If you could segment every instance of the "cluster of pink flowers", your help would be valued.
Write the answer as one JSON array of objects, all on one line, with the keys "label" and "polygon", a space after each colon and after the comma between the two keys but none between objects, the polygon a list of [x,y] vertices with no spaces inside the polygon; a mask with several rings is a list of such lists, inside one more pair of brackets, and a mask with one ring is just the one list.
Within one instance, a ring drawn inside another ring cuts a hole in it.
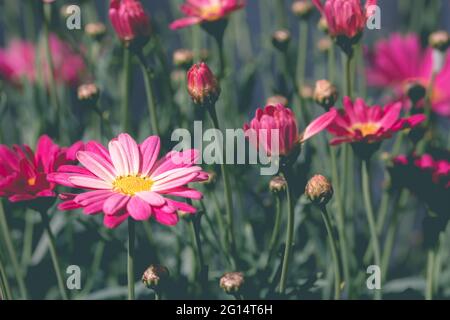
[{"label": "cluster of pink flowers", "polygon": [[[369,84],[376,87],[393,89],[397,99],[403,99],[406,97],[408,85],[412,83],[418,83],[428,88],[432,79],[433,67],[433,56],[431,48],[423,49],[421,46],[419,36],[415,34],[401,35],[397,33],[392,35],[387,39],[380,40],[368,55],[369,64],[367,68],[367,75]],[[450,92],[448,89],[448,83],[450,83],[450,55],[447,54],[446,62],[443,68],[436,76],[431,96],[432,108],[438,114],[446,117],[450,117]]]},{"label": "cluster of pink flowers", "polygon": [[[0,76],[15,85],[19,85],[24,78],[32,83],[38,81],[39,72],[42,72],[43,79],[48,83],[50,69],[45,58],[45,52],[43,46],[37,45],[31,42],[22,40],[15,39],[10,42],[8,47],[0,50]],[[55,35],[51,34],[49,40],[53,63],[55,80],[61,83],[73,86],[79,84],[86,68],[84,61],[81,55],[73,50],[69,44],[63,41]],[[37,61],[38,57],[41,60]]]}]

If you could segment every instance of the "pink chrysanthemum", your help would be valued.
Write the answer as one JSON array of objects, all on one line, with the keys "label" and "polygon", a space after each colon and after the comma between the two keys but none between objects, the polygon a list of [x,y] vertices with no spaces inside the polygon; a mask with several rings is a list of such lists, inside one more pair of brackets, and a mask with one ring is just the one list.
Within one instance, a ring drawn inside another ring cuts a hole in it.
[{"label": "pink chrysanthemum", "polygon": [[[49,71],[44,50],[30,42],[21,40],[12,40],[6,49],[0,49],[0,76],[12,83],[16,85],[21,83],[24,78],[33,83],[37,80],[38,72],[36,68],[38,65],[42,68],[43,76],[48,85]],[[77,85],[80,81],[81,76],[85,69],[85,65],[83,59],[79,54],[75,53],[69,45],[61,40],[55,35],[50,35],[50,47],[54,68],[55,81],[73,86]],[[38,64],[36,60],[38,56],[41,59]]]},{"label": "pink chrysanthemum", "polygon": [[363,100],[359,98],[353,103],[349,97],[344,97],[343,101],[344,109],[334,120],[327,130],[336,137],[330,143],[334,145],[344,143],[364,143],[368,144],[380,142],[385,139],[390,138],[396,132],[408,128],[413,128],[425,120],[425,116],[420,114],[405,118],[400,118],[402,107],[402,103],[392,103],[383,107],[375,105],[371,107],[367,106]]},{"label": "pink chrysanthemum", "polygon": [[187,16],[171,23],[170,28],[174,30],[186,27],[192,25],[207,22],[211,22],[226,18],[231,13],[244,7],[247,2],[244,0],[187,0],[181,7],[181,11]]},{"label": "pink chrysanthemum", "polygon": [[[296,118],[292,110],[280,104],[276,105],[268,105],[262,109],[260,108],[257,109],[254,117],[249,124],[244,124],[244,130],[247,137],[254,135],[256,139],[255,143],[257,148],[262,147],[269,156],[273,155],[288,156],[297,146],[323,130],[333,121],[337,113],[333,108],[328,112],[315,119],[312,123],[308,125],[304,132],[300,135],[298,129]],[[278,144],[275,148],[272,144],[272,130],[278,130],[278,140],[273,142]],[[266,130],[263,132],[259,131]]]},{"label": "pink chrysanthemum", "polygon": [[52,175],[51,180],[66,186],[91,190],[77,195],[64,195],[65,202],[59,206],[63,210],[79,208],[83,208],[85,214],[91,215],[104,212],[104,225],[114,229],[130,216],[136,220],[146,220],[152,217],[161,224],[174,225],[178,222],[177,210],[189,213],[195,213],[196,209],[188,204],[174,200],[167,196],[171,196],[195,199],[199,199],[203,196],[199,191],[187,187],[188,183],[208,180],[208,176],[200,167],[194,165],[200,154],[195,150],[189,150],[182,152],[171,152],[157,162],[157,158],[160,150],[160,138],[152,135],[139,145],[127,134],[121,134],[110,142],[107,149],[97,142],[92,141],[87,144],[85,151],[77,152],[77,158],[84,167],[72,166],[65,166]]},{"label": "pink chrysanthemum", "polygon": [[[392,35],[387,39],[380,40],[375,46],[374,50],[370,51],[368,56],[369,64],[367,68],[367,75],[369,84],[376,87],[387,88],[393,88],[397,98],[405,98],[408,84],[416,82],[428,88],[432,79],[433,61],[432,48],[422,49],[419,37],[415,34],[411,34],[403,36],[397,33]],[[433,111],[443,116],[450,117],[450,90],[447,89],[450,82],[450,55],[447,54],[446,62],[443,68],[436,76],[431,97]]]},{"label": "pink chrysanthemum", "polygon": [[56,171],[60,166],[71,164],[75,162],[75,153],[83,148],[83,143],[79,142],[68,148],[62,148],[55,144],[48,136],[44,135],[39,138],[35,152],[33,152],[29,146],[25,145],[20,146],[16,145],[11,149],[4,145],[0,145],[0,197],[6,197],[12,202],[27,201],[42,197],[56,197],[54,190],[55,184],[48,180],[48,175]]}]

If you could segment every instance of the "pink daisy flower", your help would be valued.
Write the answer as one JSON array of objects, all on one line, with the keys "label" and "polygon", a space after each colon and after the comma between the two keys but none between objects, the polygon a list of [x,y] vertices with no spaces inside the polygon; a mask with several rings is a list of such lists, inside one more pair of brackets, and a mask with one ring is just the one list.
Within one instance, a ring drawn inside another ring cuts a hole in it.
[{"label": "pink daisy flower", "polygon": [[[397,98],[401,99],[406,97],[406,92],[408,84],[416,82],[422,84],[425,88],[429,87],[432,78],[433,62],[432,48],[422,49],[419,37],[415,34],[402,35],[395,33],[387,39],[383,39],[376,43],[374,50],[370,51],[368,55],[369,64],[366,71],[369,84],[375,87],[386,88],[393,88]],[[447,89],[450,82],[450,55],[447,54],[446,62],[442,70],[437,74],[431,96],[432,107],[434,112],[443,116],[450,117],[450,90]]]},{"label": "pink daisy flower", "polygon": [[223,19],[233,12],[242,8],[246,5],[245,0],[187,0],[181,7],[181,11],[187,16],[173,22],[169,27],[173,30],[183,28],[192,25],[207,22],[211,22]]},{"label": "pink daisy flower", "polygon": [[161,159],[157,160],[160,149],[160,138],[152,135],[139,145],[127,134],[121,134],[110,142],[107,149],[99,143],[92,141],[87,144],[85,151],[77,152],[77,158],[84,167],[74,166],[63,166],[50,178],[56,183],[75,188],[87,189],[89,191],[79,194],[62,195],[65,202],[60,205],[60,209],[67,210],[78,208],[83,208],[85,214],[91,215],[100,213],[104,213],[104,225],[109,228],[115,228],[130,216],[135,220],[146,220],[152,217],[161,224],[174,225],[178,222],[177,210],[189,213],[195,213],[196,209],[188,204],[171,199],[170,196],[194,199],[202,199],[202,194],[197,190],[187,187],[188,183],[208,180],[208,176],[200,167],[194,165],[200,154],[195,150],[187,150],[183,152],[171,152]]},{"label": "pink daisy flower", "polygon": [[408,128],[414,128],[425,120],[425,116],[420,114],[411,116],[407,118],[401,118],[402,103],[392,103],[383,107],[379,106],[367,106],[363,99],[359,98],[354,102],[348,97],[344,97],[343,101],[344,109],[334,120],[327,129],[327,130],[336,137],[331,141],[332,146],[343,143],[359,143],[368,144],[377,143],[389,138],[396,132]]},{"label": "pink daisy flower", "polygon": [[14,202],[27,201],[42,197],[56,197],[54,190],[55,184],[48,180],[48,175],[55,171],[62,166],[75,163],[75,153],[83,148],[83,143],[79,142],[68,148],[62,148],[56,145],[48,136],[44,135],[39,138],[35,152],[33,152],[29,146],[25,145],[20,146],[14,145],[12,149],[4,145],[0,145],[0,197],[6,197],[9,201]]}]

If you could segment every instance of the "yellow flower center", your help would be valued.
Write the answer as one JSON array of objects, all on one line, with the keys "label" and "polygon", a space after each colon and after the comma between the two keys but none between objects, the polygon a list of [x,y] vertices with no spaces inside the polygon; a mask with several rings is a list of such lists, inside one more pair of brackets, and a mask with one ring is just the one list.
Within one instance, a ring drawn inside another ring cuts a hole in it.
[{"label": "yellow flower center", "polygon": [[352,131],[354,131],[359,130],[363,136],[371,135],[376,133],[380,127],[379,124],[375,123],[369,123],[359,123],[355,124],[351,127]]},{"label": "yellow flower center", "polygon": [[145,191],[149,191],[154,181],[146,177],[134,176],[126,176],[124,177],[118,177],[113,183],[114,189],[119,192],[124,194],[132,196],[139,192]]},{"label": "yellow flower center", "polygon": [[36,183],[36,177],[31,177],[33,178],[29,178],[27,181],[28,185],[30,186],[34,186]]},{"label": "yellow flower center", "polygon": [[222,7],[220,3],[218,2],[219,3],[214,3],[208,6],[205,6],[201,8],[201,16],[206,20],[210,21],[214,21],[219,19],[222,18]]}]

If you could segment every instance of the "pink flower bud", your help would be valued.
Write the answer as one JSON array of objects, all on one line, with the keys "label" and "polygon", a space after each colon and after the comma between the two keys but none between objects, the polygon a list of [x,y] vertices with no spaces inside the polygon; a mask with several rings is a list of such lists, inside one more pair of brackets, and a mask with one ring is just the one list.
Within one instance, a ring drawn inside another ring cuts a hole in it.
[{"label": "pink flower bud", "polygon": [[219,97],[221,91],[219,83],[217,79],[209,68],[206,63],[202,62],[203,63],[194,64],[187,73],[187,87],[189,93],[194,103],[199,105],[206,106],[211,106],[215,104]]}]

